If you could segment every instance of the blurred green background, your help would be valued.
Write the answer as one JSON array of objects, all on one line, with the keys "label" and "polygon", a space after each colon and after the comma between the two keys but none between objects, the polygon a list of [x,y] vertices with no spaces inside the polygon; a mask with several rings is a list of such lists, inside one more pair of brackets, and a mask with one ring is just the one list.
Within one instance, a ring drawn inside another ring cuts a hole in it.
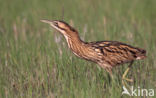
[{"label": "blurred green background", "polygon": [[63,20],[72,25],[79,31],[79,34],[83,40],[88,41],[113,40],[120,41],[135,46],[143,48],[147,50],[147,59],[135,62],[131,70],[128,75],[128,77],[133,79],[134,83],[127,83],[131,86],[149,89],[156,89],[156,39],[156,0],[65,0],[0,0],[0,97],[3,98],[71,98],[125,98],[130,96],[125,95],[121,96],[122,88],[122,75],[128,64],[114,68],[113,71],[114,79],[111,79],[106,71],[100,68],[95,64],[78,58],[74,55],[71,52],[68,48],[65,40],[62,35],[51,28],[46,24],[40,22],[40,19],[59,20]]}]

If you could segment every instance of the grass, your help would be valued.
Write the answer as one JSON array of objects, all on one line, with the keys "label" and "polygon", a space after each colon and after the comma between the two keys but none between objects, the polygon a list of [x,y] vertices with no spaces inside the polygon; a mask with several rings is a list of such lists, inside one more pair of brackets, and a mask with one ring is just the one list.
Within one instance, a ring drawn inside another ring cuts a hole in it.
[{"label": "grass", "polygon": [[82,0],[70,0],[66,1],[56,0],[45,0],[47,1],[39,0],[0,0],[0,98],[44,98],[42,97],[50,98],[54,97],[63,98],[122,98],[130,97],[126,95],[121,96],[122,88],[121,77],[128,64],[114,68],[113,73],[115,78],[111,79],[106,71],[102,69],[95,64],[78,58],[71,53],[67,46],[65,39],[57,32],[52,29],[47,25],[43,24],[38,20],[45,19],[55,20],[64,18],[65,21],[73,25],[80,33],[81,38],[86,41],[107,40],[115,40],[119,41],[143,48],[147,50],[147,59],[135,62],[128,76],[133,78],[134,82],[127,85],[131,86],[149,89],[156,89],[156,63],[155,59],[156,55],[156,27],[155,29],[156,21],[156,1],[154,0]]}]

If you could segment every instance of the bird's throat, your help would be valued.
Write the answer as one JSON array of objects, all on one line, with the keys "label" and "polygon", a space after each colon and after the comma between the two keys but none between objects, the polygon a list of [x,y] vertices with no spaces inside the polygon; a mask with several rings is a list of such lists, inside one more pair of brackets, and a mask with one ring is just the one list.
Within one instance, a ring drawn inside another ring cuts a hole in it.
[{"label": "bird's throat", "polygon": [[75,50],[75,48],[81,46],[84,42],[78,37],[80,36],[75,37],[77,36],[72,36],[64,35],[65,38],[67,42],[69,48],[73,50]]}]

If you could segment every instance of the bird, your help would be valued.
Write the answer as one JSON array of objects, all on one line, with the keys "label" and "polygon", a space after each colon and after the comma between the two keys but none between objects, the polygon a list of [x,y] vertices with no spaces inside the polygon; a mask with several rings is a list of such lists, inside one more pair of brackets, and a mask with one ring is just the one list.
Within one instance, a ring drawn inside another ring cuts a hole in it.
[{"label": "bird", "polygon": [[146,50],[123,43],[118,41],[102,41],[86,42],[82,40],[81,39],[78,32],[75,28],[71,26],[67,23],[61,20],[50,20],[44,19],[39,21],[46,23],[47,23],[52,27],[62,34],[65,38],[67,42],[68,46],[75,55],[81,58],[86,60],[91,61],[97,64],[102,68],[106,70],[111,76],[112,74],[112,68],[116,67],[117,66],[122,65],[126,63],[129,63],[129,65],[125,72],[124,72],[122,76],[122,80],[127,81],[133,82],[133,80],[131,79],[126,78],[127,73],[129,72],[130,68],[135,60],[140,60],[146,58]]}]

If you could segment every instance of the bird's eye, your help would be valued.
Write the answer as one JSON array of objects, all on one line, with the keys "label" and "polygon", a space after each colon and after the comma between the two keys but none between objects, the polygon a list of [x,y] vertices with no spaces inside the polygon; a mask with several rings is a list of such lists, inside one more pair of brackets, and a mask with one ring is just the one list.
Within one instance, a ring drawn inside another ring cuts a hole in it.
[{"label": "bird's eye", "polygon": [[54,25],[58,27],[58,22],[54,22]]},{"label": "bird's eye", "polygon": [[55,25],[58,26],[58,25],[57,21]]}]

